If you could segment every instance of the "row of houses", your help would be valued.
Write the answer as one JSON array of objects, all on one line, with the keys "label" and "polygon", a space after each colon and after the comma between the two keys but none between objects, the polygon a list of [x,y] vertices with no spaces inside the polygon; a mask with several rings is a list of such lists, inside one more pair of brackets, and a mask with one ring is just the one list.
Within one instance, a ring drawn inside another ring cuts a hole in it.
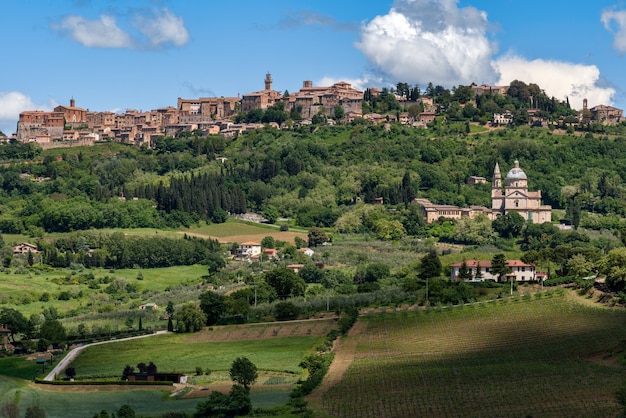
[{"label": "row of houses", "polygon": [[[221,134],[228,137],[264,126],[259,124],[235,124],[231,119],[239,113],[258,109],[263,110],[282,102],[285,111],[297,110],[306,125],[318,113],[333,117],[335,107],[342,107],[348,123],[360,117],[374,124],[392,122],[419,127],[425,127],[436,119],[437,109],[431,97],[424,96],[415,101],[423,106],[423,111],[415,116],[405,112],[393,117],[373,113],[363,114],[362,109],[363,92],[352,87],[349,82],[338,82],[328,86],[314,86],[312,81],[306,79],[299,91],[291,93],[274,91],[272,76],[267,73],[264,82],[264,89],[234,97],[217,97],[188,99],[178,98],[176,107],[171,106],[148,111],[127,110],[123,113],[103,112],[93,112],[77,106],[73,98],[68,105],[59,105],[50,112],[38,110],[27,110],[20,113],[15,139],[24,142],[36,142],[47,148],[78,145],[91,145],[100,140],[114,140],[128,144],[152,146],[154,140],[161,136],[174,136],[181,132],[199,131],[205,134]],[[623,110],[602,104],[587,110],[586,98],[579,116],[579,123],[600,122],[604,124],[616,124],[623,122]],[[476,97],[485,94],[505,95],[509,86],[471,85]],[[502,113],[494,113],[492,121],[493,125],[506,125],[513,122],[513,112],[506,111]],[[543,125],[547,123],[539,114],[538,109],[528,109],[529,124]],[[372,94],[380,94],[379,89],[371,88]],[[285,127],[276,125],[280,129]]]},{"label": "row of houses", "polygon": [[[265,255],[269,259],[273,259],[278,258],[277,250],[269,248],[263,249],[262,244],[255,242],[244,242],[239,245],[233,256],[238,259],[251,261],[260,259],[261,255]],[[313,256],[315,252],[309,248],[299,248],[298,252],[309,257]]]}]

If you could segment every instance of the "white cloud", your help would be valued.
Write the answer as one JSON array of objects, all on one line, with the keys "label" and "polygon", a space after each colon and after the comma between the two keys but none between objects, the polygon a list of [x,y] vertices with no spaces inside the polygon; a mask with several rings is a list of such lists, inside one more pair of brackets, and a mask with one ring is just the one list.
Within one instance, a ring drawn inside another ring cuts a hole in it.
[{"label": "white cloud", "polygon": [[616,92],[614,88],[599,86],[600,70],[594,65],[587,65],[538,59],[530,61],[517,56],[507,55],[497,60],[494,64],[500,74],[500,78],[496,84],[501,85],[508,85],[512,81],[517,79],[526,83],[535,83],[545,90],[547,94],[561,100],[568,98],[572,107],[581,110],[583,98],[587,98],[590,106],[601,104],[610,104]]},{"label": "white cloud", "polygon": [[397,0],[388,14],[376,17],[362,27],[361,40],[356,45],[375,66],[393,79],[392,82],[426,83],[430,82],[447,86],[475,82],[489,82],[498,78],[491,62],[491,57],[496,51],[495,44],[490,41],[486,34],[488,25],[487,14],[472,7],[457,8],[457,0]]},{"label": "white cloud", "polygon": [[87,47],[112,48],[128,48],[132,46],[133,42],[132,38],[125,32],[117,26],[115,17],[107,15],[101,15],[98,20],[89,20],[83,17],[70,15],[63,18],[61,24],[52,26],[53,28],[66,33],[74,40]]},{"label": "white cloud", "polygon": [[[176,16],[167,7],[159,10],[153,9],[142,14],[136,13],[134,17],[134,21],[130,23],[124,20],[127,14],[121,15],[121,21],[119,26],[115,16],[103,14],[97,20],[91,20],[84,17],[71,15],[63,18],[60,24],[51,24],[52,28],[71,37],[75,41],[87,47],[104,48],[117,48],[150,49],[161,47],[168,44],[179,46],[185,45],[189,39],[189,33],[185,27],[182,17]],[[126,31],[123,27],[127,27]]]},{"label": "white cloud", "polygon": [[616,50],[622,54],[626,52],[626,10],[616,11],[618,10],[604,10],[601,16],[601,22],[604,24],[605,28],[614,34],[614,40],[613,45]]},{"label": "white cloud", "polygon": [[360,78],[339,78],[327,76],[316,82],[315,86],[330,86],[338,82],[346,82],[351,84],[352,88],[359,90],[364,90],[369,87],[383,83],[382,79],[374,77],[364,76]]},{"label": "white cloud", "polygon": [[15,132],[20,112],[27,110],[43,110],[48,111],[52,110],[56,103],[52,102],[47,105],[38,105],[34,104],[31,98],[20,92],[16,91],[4,92],[0,91],[0,130],[7,135]]},{"label": "white cloud", "polygon": [[149,17],[143,16],[137,16],[135,27],[148,38],[151,46],[159,46],[170,42],[177,46],[185,45],[189,39],[189,35],[182,18],[175,15],[165,7],[161,10],[155,10],[153,16]]},{"label": "white cloud", "polygon": [[[580,108],[584,97],[588,98],[590,104],[610,104],[616,92],[613,88],[601,85],[600,71],[597,66],[539,59],[530,61],[524,58],[508,54],[496,58],[497,49],[494,42],[488,38],[488,29],[494,25],[488,21],[486,13],[472,7],[458,8],[458,0],[396,0],[390,11],[385,15],[376,17],[362,26],[360,43],[355,44],[390,86],[398,82],[416,83],[423,87],[430,82],[448,87],[478,83],[506,85],[515,79],[530,83],[536,83],[550,96],[563,100],[568,97],[573,107]],[[606,26],[615,21],[619,29],[615,39],[616,48],[626,52],[626,11],[620,12],[605,12],[602,19]]]}]

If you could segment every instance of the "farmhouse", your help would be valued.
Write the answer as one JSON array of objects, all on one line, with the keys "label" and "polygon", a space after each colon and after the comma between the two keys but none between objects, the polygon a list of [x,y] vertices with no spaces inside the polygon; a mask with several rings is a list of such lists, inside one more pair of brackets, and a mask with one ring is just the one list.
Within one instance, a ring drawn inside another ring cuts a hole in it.
[{"label": "farmhouse", "polygon": [[297,250],[300,253],[305,255],[309,257],[311,257],[313,256],[315,252],[312,249],[308,248],[301,248]]},{"label": "farmhouse", "polygon": [[40,252],[37,250],[37,246],[29,243],[21,243],[12,247],[14,256],[15,255],[25,255],[29,253],[30,252],[34,254],[36,254]]},{"label": "farmhouse", "polygon": [[260,243],[252,242],[245,242],[240,244],[236,252],[236,257],[241,258],[254,258],[260,256],[262,251],[262,247]]},{"label": "farmhouse", "polygon": [[467,208],[461,208],[453,205],[433,204],[428,199],[420,198],[416,198],[411,202],[420,206],[422,215],[425,219],[426,223],[430,223],[438,221],[441,218],[451,219],[472,218],[481,214],[491,218],[491,210],[482,206],[471,206]]},{"label": "farmhouse", "polygon": [[[471,278],[464,280],[470,282],[480,282],[488,280],[498,281],[498,277],[492,273],[492,264],[491,260],[466,260],[465,264],[471,274]],[[525,263],[520,260],[506,260],[506,266],[511,269],[511,273],[506,275],[507,279],[512,278],[517,282],[526,281],[533,281],[537,280],[537,274],[535,265]],[[459,262],[450,265],[451,274],[450,279],[454,281],[460,280],[459,276],[459,272],[464,262]]]}]

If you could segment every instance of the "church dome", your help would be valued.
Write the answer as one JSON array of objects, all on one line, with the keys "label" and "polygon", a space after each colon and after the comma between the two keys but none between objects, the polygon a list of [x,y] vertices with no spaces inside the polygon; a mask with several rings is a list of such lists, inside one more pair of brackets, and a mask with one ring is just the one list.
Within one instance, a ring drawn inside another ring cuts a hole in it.
[{"label": "church dome", "polygon": [[528,178],[523,170],[519,168],[519,161],[516,160],[514,164],[514,168],[513,168],[507,173],[506,178],[508,180],[522,179],[526,180]]}]

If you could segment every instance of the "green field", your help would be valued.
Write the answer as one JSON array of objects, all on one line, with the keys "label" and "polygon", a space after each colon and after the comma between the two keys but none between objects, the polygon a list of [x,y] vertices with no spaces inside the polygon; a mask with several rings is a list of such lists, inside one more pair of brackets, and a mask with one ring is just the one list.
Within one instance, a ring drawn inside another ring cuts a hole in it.
[{"label": "green field", "polygon": [[[626,311],[584,306],[558,294],[545,294],[541,297],[525,297],[476,305],[420,311],[404,311],[382,314],[373,314],[360,318],[356,328],[361,330],[348,338],[357,344],[353,361],[337,385],[322,388],[321,405],[330,416],[345,417],[411,416],[492,417],[554,416],[565,417],[617,416],[621,409],[615,400],[615,391],[626,383],[626,372],[619,362],[626,337]],[[620,351],[613,358],[609,354]]]},{"label": "green field", "polygon": [[[90,289],[87,283],[79,283],[78,278],[82,273],[86,274],[93,273],[96,279],[108,276],[112,278],[123,278],[137,287],[136,305],[147,302],[142,295],[147,291],[162,291],[169,287],[185,284],[200,283],[201,277],[207,274],[206,266],[199,265],[152,269],[123,269],[112,271],[101,269],[87,269],[81,272],[68,269],[40,270],[34,269],[28,270],[23,274],[8,273],[0,272],[0,303],[4,306],[17,309],[27,317],[34,313],[39,313],[44,309],[53,307],[63,314],[77,308],[94,302],[89,296],[100,293],[107,285],[102,283],[99,289]],[[75,296],[67,300],[58,300],[57,297],[61,291],[66,291]],[[45,302],[39,301],[43,293],[49,293],[49,301]],[[144,280],[137,280],[138,271],[142,273]],[[98,298],[97,303],[103,303]],[[78,296],[81,291],[83,296]]]},{"label": "green field", "polygon": [[305,352],[313,347],[320,341],[320,337],[306,336],[297,336],[255,340],[224,342],[208,342],[203,339],[194,341],[194,337],[183,334],[170,334],[148,338],[91,347],[84,350],[72,364],[77,369],[77,378],[98,376],[103,377],[121,376],[125,364],[135,365],[141,362],[154,362],[160,370],[170,372],[193,373],[196,366],[216,371],[224,371],[229,369],[234,359],[239,356],[248,357],[260,370],[284,371],[292,373],[300,373],[299,364]]},{"label": "green field", "polygon": [[[195,386],[209,389],[198,393],[206,397],[214,387],[228,387],[232,384],[227,374],[234,358],[241,356],[248,357],[260,370],[258,382],[252,388],[251,397],[254,407],[271,408],[287,403],[292,384],[301,377],[301,370],[298,365],[321,341],[329,330],[337,327],[333,318],[315,321],[219,326],[192,334],[175,334],[161,335],[132,341],[116,342],[87,348],[71,365],[77,370],[77,380],[98,377],[119,378],[125,365],[153,361],[161,372],[187,372]],[[105,408],[111,413],[125,403],[131,405],[140,416],[161,416],[163,412],[173,410],[192,412],[200,398],[171,398],[169,389],[149,389],[97,387],[90,386],[53,387],[45,385],[35,385],[21,379],[31,379],[36,367],[34,362],[16,357],[0,359],[0,403],[11,400],[17,402],[23,412],[32,404],[40,405],[50,417],[87,417]],[[208,375],[193,376],[196,366],[212,372]]]}]

